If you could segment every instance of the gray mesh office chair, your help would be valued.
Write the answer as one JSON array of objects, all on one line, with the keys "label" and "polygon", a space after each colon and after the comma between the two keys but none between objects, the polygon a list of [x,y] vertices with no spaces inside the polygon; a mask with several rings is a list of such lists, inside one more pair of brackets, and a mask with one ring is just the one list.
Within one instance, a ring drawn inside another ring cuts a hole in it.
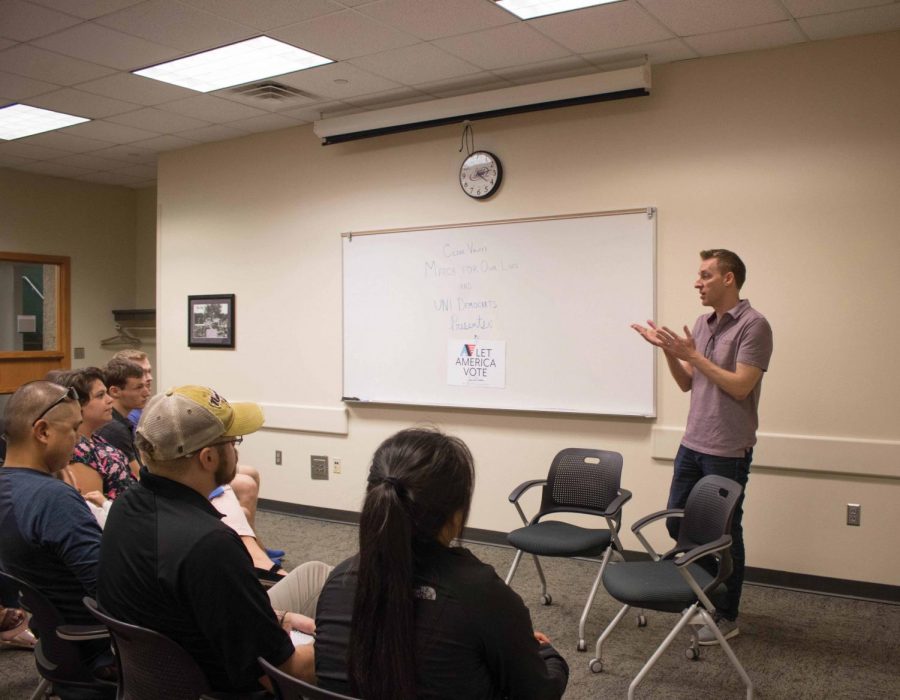
[{"label": "gray mesh office chair", "polygon": [[[692,645],[685,651],[690,660],[698,660],[701,653],[696,632],[705,625],[710,628],[746,686],[748,700],[754,695],[752,682],[714,621],[713,614],[727,591],[723,583],[731,573],[732,563],[730,554],[732,518],[741,492],[741,486],[732,480],[718,476],[705,476],[694,486],[683,509],[673,509],[656,512],[637,521],[631,528],[651,557],[651,561],[624,562],[606,570],[602,581],[609,595],[625,604],[596,642],[596,656],[588,665],[595,674],[603,670],[601,652],[603,644],[632,606],[664,612],[681,613],[678,622],[629,685],[628,698],[632,700],[636,688],[682,629],[690,625]],[[656,552],[640,531],[649,524],[667,517],[682,517],[678,540],[672,549],[661,555]],[[717,576],[713,576],[697,563],[701,558],[713,556],[718,562]],[[639,626],[645,624],[640,615]]]},{"label": "gray mesh office chair", "polygon": [[[515,488],[509,496],[525,526],[509,533],[507,541],[518,550],[505,581],[509,585],[524,553],[532,554],[542,588],[541,602],[548,606],[552,601],[538,556],[561,557],[602,556],[600,567],[584,607],[579,623],[577,649],[583,652],[586,648],[584,632],[586,620],[606,567],[614,551],[621,553],[622,547],[618,537],[622,507],[631,497],[632,493],[620,487],[623,456],[616,452],[592,449],[568,448],[558,453],[553,460],[546,479],[526,481]],[[544,520],[548,515],[571,513],[594,515],[604,519],[606,527],[597,529],[581,527],[555,520]],[[541,504],[537,514],[529,521],[518,500],[531,487],[543,485]]]}]

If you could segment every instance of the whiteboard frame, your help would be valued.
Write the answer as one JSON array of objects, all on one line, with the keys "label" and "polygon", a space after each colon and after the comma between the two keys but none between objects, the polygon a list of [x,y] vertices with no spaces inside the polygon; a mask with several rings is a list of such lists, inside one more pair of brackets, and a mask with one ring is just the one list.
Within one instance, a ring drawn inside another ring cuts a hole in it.
[{"label": "whiteboard frame", "polygon": [[[655,317],[657,300],[657,235],[658,211],[656,207],[646,207],[577,213],[454,223],[342,232],[339,237],[351,240],[356,236],[388,235],[398,233],[412,233],[503,224],[510,224],[637,214],[644,214],[654,222],[651,232],[651,243],[652,251],[651,268],[653,311]],[[658,392],[658,363],[654,361],[652,367],[652,410],[648,413],[631,413],[627,412],[605,413],[563,408],[544,408],[505,406],[475,406],[464,404],[452,404],[436,402],[418,402],[364,399],[342,395],[342,402],[358,407],[372,406],[425,407],[448,410],[513,412],[527,414],[562,414],[601,417],[616,417],[655,420],[657,416]],[[342,385],[346,376],[346,350],[343,339],[346,335],[345,305],[343,300],[345,259],[343,245],[341,251],[342,274],[341,279],[342,298],[341,309],[342,347],[341,369]]]}]

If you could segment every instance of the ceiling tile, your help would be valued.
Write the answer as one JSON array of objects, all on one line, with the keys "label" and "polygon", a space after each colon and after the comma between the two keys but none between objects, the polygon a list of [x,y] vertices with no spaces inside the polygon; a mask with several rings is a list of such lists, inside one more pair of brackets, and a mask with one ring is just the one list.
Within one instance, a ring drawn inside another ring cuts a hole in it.
[{"label": "ceiling tile", "polygon": [[820,14],[825,14],[886,4],[894,0],[781,0],[788,11],[795,17],[802,17]]},{"label": "ceiling tile", "polygon": [[442,98],[511,87],[512,83],[493,73],[485,72],[462,77],[430,83],[424,83],[417,86],[420,90],[436,97]]},{"label": "ceiling tile", "polygon": [[793,21],[785,21],[776,23],[699,35],[694,37],[685,37],[684,41],[702,56],[710,56],[714,55],[766,49],[802,42],[804,38]]},{"label": "ceiling tile", "polygon": [[279,77],[279,81],[325,99],[342,100],[350,97],[379,92],[401,87],[398,83],[363,70],[349,63],[342,62],[331,64]]},{"label": "ceiling tile", "polygon": [[130,102],[149,106],[197,95],[196,91],[125,72],[120,72],[113,75],[88,82],[79,84],[78,89],[100,95],[126,100]]},{"label": "ceiling tile", "polygon": [[591,53],[620,47],[665,40],[674,36],[638,6],[631,3],[619,3],[573,11],[530,20],[529,24],[535,29],[577,53]]},{"label": "ceiling tile", "polygon": [[368,4],[372,4],[378,0],[335,0],[344,6],[351,7],[357,7]]},{"label": "ceiling tile", "polygon": [[149,139],[134,142],[135,146],[149,149],[158,152],[181,149],[196,145],[196,142],[173,135],[168,135],[156,136]]},{"label": "ceiling tile", "polygon": [[495,70],[496,74],[516,84],[527,84],[598,72],[596,67],[580,56],[574,56],[525,66],[519,66]]},{"label": "ceiling tile", "polygon": [[19,41],[28,41],[61,30],[79,23],[79,19],[56,11],[18,0],[0,0],[0,16],[2,20],[0,24],[0,36]]},{"label": "ceiling tile", "polygon": [[246,132],[225,125],[217,124],[207,126],[183,131],[179,135],[197,142],[208,142],[238,138],[247,134]]},{"label": "ceiling tile", "polygon": [[[277,112],[282,113],[289,109],[316,104],[322,100],[320,96],[308,95],[302,90],[300,95],[293,95],[289,97],[267,98],[254,95],[237,93],[225,89],[217,93],[230,100],[258,109],[268,112]],[[274,82],[285,85],[279,78],[275,78]]]},{"label": "ceiling tile", "polygon": [[33,3],[56,9],[84,19],[92,19],[144,1],[143,0],[29,0]]},{"label": "ceiling tile", "polygon": [[288,128],[296,126],[300,124],[300,120],[287,117],[280,114],[267,114],[265,115],[236,121],[228,124],[248,132],[260,132]]},{"label": "ceiling tile", "polygon": [[570,51],[532,29],[525,23],[517,23],[437,40],[431,43],[460,58],[485,69],[493,69],[544,61],[571,55]]},{"label": "ceiling tile", "polygon": [[128,143],[157,136],[157,134],[147,131],[102,120],[96,120],[89,122],[75,125],[67,128],[73,135],[83,136],[113,143]]},{"label": "ceiling tile", "polygon": [[304,0],[300,3],[296,0],[267,0],[263,2],[236,2],[232,0],[181,0],[186,4],[257,29],[266,30],[303,21],[343,9],[341,5],[327,0]]},{"label": "ceiling tile", "polygon": [[111,122],[139,128],[159,133],[173,133],[208,126],[208,122],[183,115],[155,108],[145,108],[108,118]]},{"label": "ceiling tile", "polygon": [[688,46],[680,39],[671,39],[659,42],[619,48],[584,55],[584,58],[593,64],[608,70],[636,65],[646,56],[652,65],[657,65],[671,62],[696,58],[699,54]]},{"label": "ceiling tile", "polygon": [[258,35],[257,31],[201,10],[169,0],[148,0],[148,1],[99,18],[95,23],[166,46],[173,46],[188,52],[194,52],[235,42]]},{"label": "ceiling tile", "polygon": [[0,38],[0,51],[14,46],[18,43],[11,40]]},{"label": "ceiling tile", "polygon": [[335,60],[341,60],[418,43],[418,39],[411,35],[389,27],[353,11],[345,11],[331,14],[309,21],[281,28],[268,33],[273,37]]},{"label": "ceiling tile", "polygon": [[832,14],[803,18],[797,20],[801,28],[810,39],[817,40],[834,38],[859,34],[885,32],[900,29],[900,2],[888,5]]},{"label": "ceiling tile", "polygon": [[120,167],[115,169],[114,172],[128,175],[145,180],[148,179],[154,179],[157,174],[157,170],[156,166],[146,165],[130,165],[132,166]]},{"label": "ceiling tile", "polygon": [[18,167],[27,163],[34,162],[31,159],[23,158],[11,155],[7,155],[0,151],[0,167],[18,168]]},{"label": "ceiling tile", "polygon": [[58,86],[41,81],[0,71],[0,101],[18,101],[58,89]]},{"label": "ceiling tile", "polygon": [[34,41],[36,45],[59,53],[123,70],[134,70],[179,57],[182,52],[173,48],[157,44],[104,27],[91,23],[84,23],[50,36],[44,37]]},{"label": "ceiling tile", "polygon": [[114,185],[130,186],[142,183],[147,179],[141,177],[118,171],[101,171],[87,174],[75,177],[75,179],[92,182]]},{"label": "ceiling tile", "polygon": [[677,35],[684,36],[723,31],[743,27],[777,22],[790,19],[779,0],[640,0],[643,7]]},{"label": "ceiling tile", "polygon": [[134,164],[139,163],[156,163],[158,155],[156,151],[130,144],[112,146],[93,152],[92,154],[100,157],[112,159]]},{"label": "ceiling tile", "polygon": [[338,101],[329,101],[305,108],[286,111],[284,114],[293,118],[306,122],[311,122],[319,120],[331,115],[336,112],[349,108],[358,109],[349,104]]},{"label": "ceiling tile", "polygon": [[94,119],[101,118],[137,109],[138,105],[131,103],[91,94],[72,88],[64,88],[32,98],[28,101],[29,105]]},{"label": "ceiling tile", "polygon": [[71,166],[79,167],[93,171],[100,170],[108,170],[120,168],[124,165],[121,161],[112,159],[104,158],[90,154],[71,154],[48,162],[55,162]]},{"label": "ceiling tile", "polygon": [[114,69],[65,56],[30,45],[23,44],[0,53],[0,63],[6,71],[26,76],[34,79],[47,81],[60,85],[70,85],[112,74]]},{"label": "ceiling tile", "polygon": [[32,160],[43,160],[61,157],[67,155],[66,152],[58,149],[35,145],[27,142],[34,136],[27,139],[21,139],[9,141],[4,141],[0,140],[0,154],[2,154],[24,158]]},{"label": "ceiling tile", "polygon": [[491,3],[480,0],[383,0],[359,7],[359,11],[388,25],[423,39],[428,40],[485,29],[489,27],[515,23],[519,21],[515,16]]},{"label": "ceiling tile", "polygon": [[353,98],[346,100],[347,103],[368,109],[381,109],[432,100],[433,96],[421,91],[404,87],[380,93]]},{"label": "ceiling tile", "polygon": [[210,95],[197,95],[197,96],[166,103],[165,108],[166,110],[214,123],[222,123],[264,115],[265,111],[248,106],[226,99]]},{"label": "ceiling tile", "polygon": [[350,62],[361,68],[407,85],[412,85],[481,72],[477,67],[445,52],[430,44],[419,44],[354,59]]},{"label": "ceiling tile", "polygon": [[38,134],[28,138],[28,143],[39,146],[58,149],[69,154],[89,152],[108,147],[109,143],[75,135],[64,129]]},{"label": "ceiling tile", "polygon": [[93,169],[72,166],[60,163],[57,161],[40,161],[21,165],[18,169],[52,176],[69,178],[88,173],[93,171]]}]

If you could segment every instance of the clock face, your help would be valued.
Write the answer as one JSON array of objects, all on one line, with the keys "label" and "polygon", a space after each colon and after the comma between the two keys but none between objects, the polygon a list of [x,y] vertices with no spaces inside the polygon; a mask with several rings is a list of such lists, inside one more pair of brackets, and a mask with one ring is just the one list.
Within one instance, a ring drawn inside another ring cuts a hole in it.
[{"label": "clock face", "polygon": [[494,154],[484,151],[475,151],[464,160],[459,172],[460,185],[466,194],[477,199],[483,199],[493,194],[499,186],[502,178],[502,167],[500,161]]}]

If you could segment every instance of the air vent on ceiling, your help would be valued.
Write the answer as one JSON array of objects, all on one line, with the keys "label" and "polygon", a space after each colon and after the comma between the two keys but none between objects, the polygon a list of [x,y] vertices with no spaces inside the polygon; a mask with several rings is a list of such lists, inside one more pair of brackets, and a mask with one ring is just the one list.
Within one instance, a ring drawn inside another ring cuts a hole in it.
[{"label": "air vent on ceiling", "polygon": [[293,87],[272,81],[264,81],[257,83],[246,84],[229,89],[228,92],[251,99],[269,102],[287,103],[293,101],[303,101],[316,100],[316,96]]}]

